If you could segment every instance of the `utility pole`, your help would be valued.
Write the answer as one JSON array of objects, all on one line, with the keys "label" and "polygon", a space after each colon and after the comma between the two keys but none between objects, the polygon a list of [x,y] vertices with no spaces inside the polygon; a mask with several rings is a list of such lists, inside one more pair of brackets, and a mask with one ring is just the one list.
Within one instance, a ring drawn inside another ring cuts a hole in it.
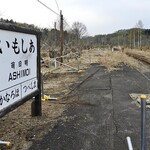
[{"label": "utility pole", "polygon": [[135,28],[133,31],[134,36],[133,34],[134,38],[133,36],[134,40],[133,38],[134,45],[134,49],[136,46],[136,42],[135,38],[136,40],[135,35]]},{"label": "utility pole", "polygon": [[[62,11],[60,11],[60,52],[61,56],[63,55],[63,51],[64,39],[63,25],[63,18]],[[61,57],[61,63],[63,63],[63,58]]]},{"label": "utility pole", "polygon": [[120,44],[120,40],[119,37],[120,39],[119,35],[118,33],[118,48]]},{"label": "utility pole", "polygon": [[56,48],[56,41],[57,40],[56,36],[57,38],[56,33],[56,22],[54,22],[54,33],[55,45]]}]

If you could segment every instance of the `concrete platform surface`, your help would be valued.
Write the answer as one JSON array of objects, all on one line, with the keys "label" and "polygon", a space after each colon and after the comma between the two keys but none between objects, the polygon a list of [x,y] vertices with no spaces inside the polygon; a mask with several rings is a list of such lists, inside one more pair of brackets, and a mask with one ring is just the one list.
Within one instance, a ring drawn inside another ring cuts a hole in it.
[{"label": "concrete platform surface", "polygon": [[[124,66],[121,70],[115,71],[110,73],[106,71],[104,67],[95,64],[91,66],[91,68],[87,70],[87,74],[80,79],[80,84],[77,84],[72,93],[74,95],[69,99],[75,99],[77,103],[69,106],[67,111],[64,112],[64,115],[71,118],[73,118],[66,122],[61,121],[52,129],[54,130],[48,132],[42,140],[34,142],[30,150],[128,150],[127,144],[126,137],[130,135],[134,149],[135,150],[140,149],[140,132],[141,127],[140,108],[134,103],[129,95],[131,93],[141,93],[150,94],[150,82],[142,75],[137,71],[128,67]],[[146,126],[147,134],[147,150],[150,150],[150,110],[147,108],[147,122]]]}]

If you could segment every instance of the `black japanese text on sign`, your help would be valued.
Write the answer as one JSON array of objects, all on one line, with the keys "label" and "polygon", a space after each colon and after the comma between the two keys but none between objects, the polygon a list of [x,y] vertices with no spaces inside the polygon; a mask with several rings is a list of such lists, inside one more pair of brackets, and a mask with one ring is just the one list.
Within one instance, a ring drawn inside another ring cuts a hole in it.
[{"label": "black japanese text on sign", "polygon": [[1,71],[0,76],[0,110],[1,110],[6,107],[23,98],[29,94],[33,92],[38,89],[37,84],[37,39],[36,35],[17,32],[2,30],[0,30],[0,67]]}]

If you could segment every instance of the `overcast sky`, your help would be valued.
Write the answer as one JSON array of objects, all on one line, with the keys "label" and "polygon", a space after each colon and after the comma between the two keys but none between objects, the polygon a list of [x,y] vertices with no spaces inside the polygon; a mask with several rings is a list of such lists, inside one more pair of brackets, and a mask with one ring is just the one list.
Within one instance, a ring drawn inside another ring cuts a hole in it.
[{"label": "overcast sky", "polygon": [[[86,26],[88,31],[88,35],[92,35],[112,33],[118,30],[123,29],[128,29],[134,27],[138,20],[142,20],[144,28],[150,28],[150,14],[149,16],[150,8],[150,0],[57,0],[58,5],[60,10],[62,10],[65,18],[70,26],[71,26],[73,22],[78,21],[84,23]],[[46,8],[42,5],[36,0],[0,0],[0,7],[1,17],[7,19],[13,19],[14,21],[31,24],[34,24],[41,27],[45,27],[52,28],[55,21],[57,20],[58,16]],[[40,0],[45,4],[59,14],[58,8],[56,4],[56,0]]]}]

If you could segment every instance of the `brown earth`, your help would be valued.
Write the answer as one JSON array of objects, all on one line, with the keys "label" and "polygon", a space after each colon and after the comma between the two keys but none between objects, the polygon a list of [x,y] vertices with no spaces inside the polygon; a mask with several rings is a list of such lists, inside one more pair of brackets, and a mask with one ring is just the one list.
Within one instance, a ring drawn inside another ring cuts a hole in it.
[{"label": "brown earth", "polygon": [[[64,98],[59,98],[58,100],[54,101],[49,100],[43,101],[42,102],[42,116],[36,117],[31,117],[31,104],[33,100],[32,99],[8,114],[2,118],[1,117],[0,126],[0,136],[2,140],[11,141],[12,144],[13,142],[12,150],[28,149],[28,148],[32,143],[33,140],[41,138],[47,131],[54,127],[58,120],[68,121],[71,118],[66,118],[63,114],[64,110],[66,109],[67,105]],[[70,91],[69,86],[78,79],[78,77],[83,73],[75,73],[73,74],[68,74],[67,76],[59,74],[57,74],[53,77],[47,77],[52,75],[53,74],[47,75],[49,74],[45,75],[47,76],[46,80],[44,80],[44,88],[45,94],[49,95],[56,98],[64,96]]]}]

